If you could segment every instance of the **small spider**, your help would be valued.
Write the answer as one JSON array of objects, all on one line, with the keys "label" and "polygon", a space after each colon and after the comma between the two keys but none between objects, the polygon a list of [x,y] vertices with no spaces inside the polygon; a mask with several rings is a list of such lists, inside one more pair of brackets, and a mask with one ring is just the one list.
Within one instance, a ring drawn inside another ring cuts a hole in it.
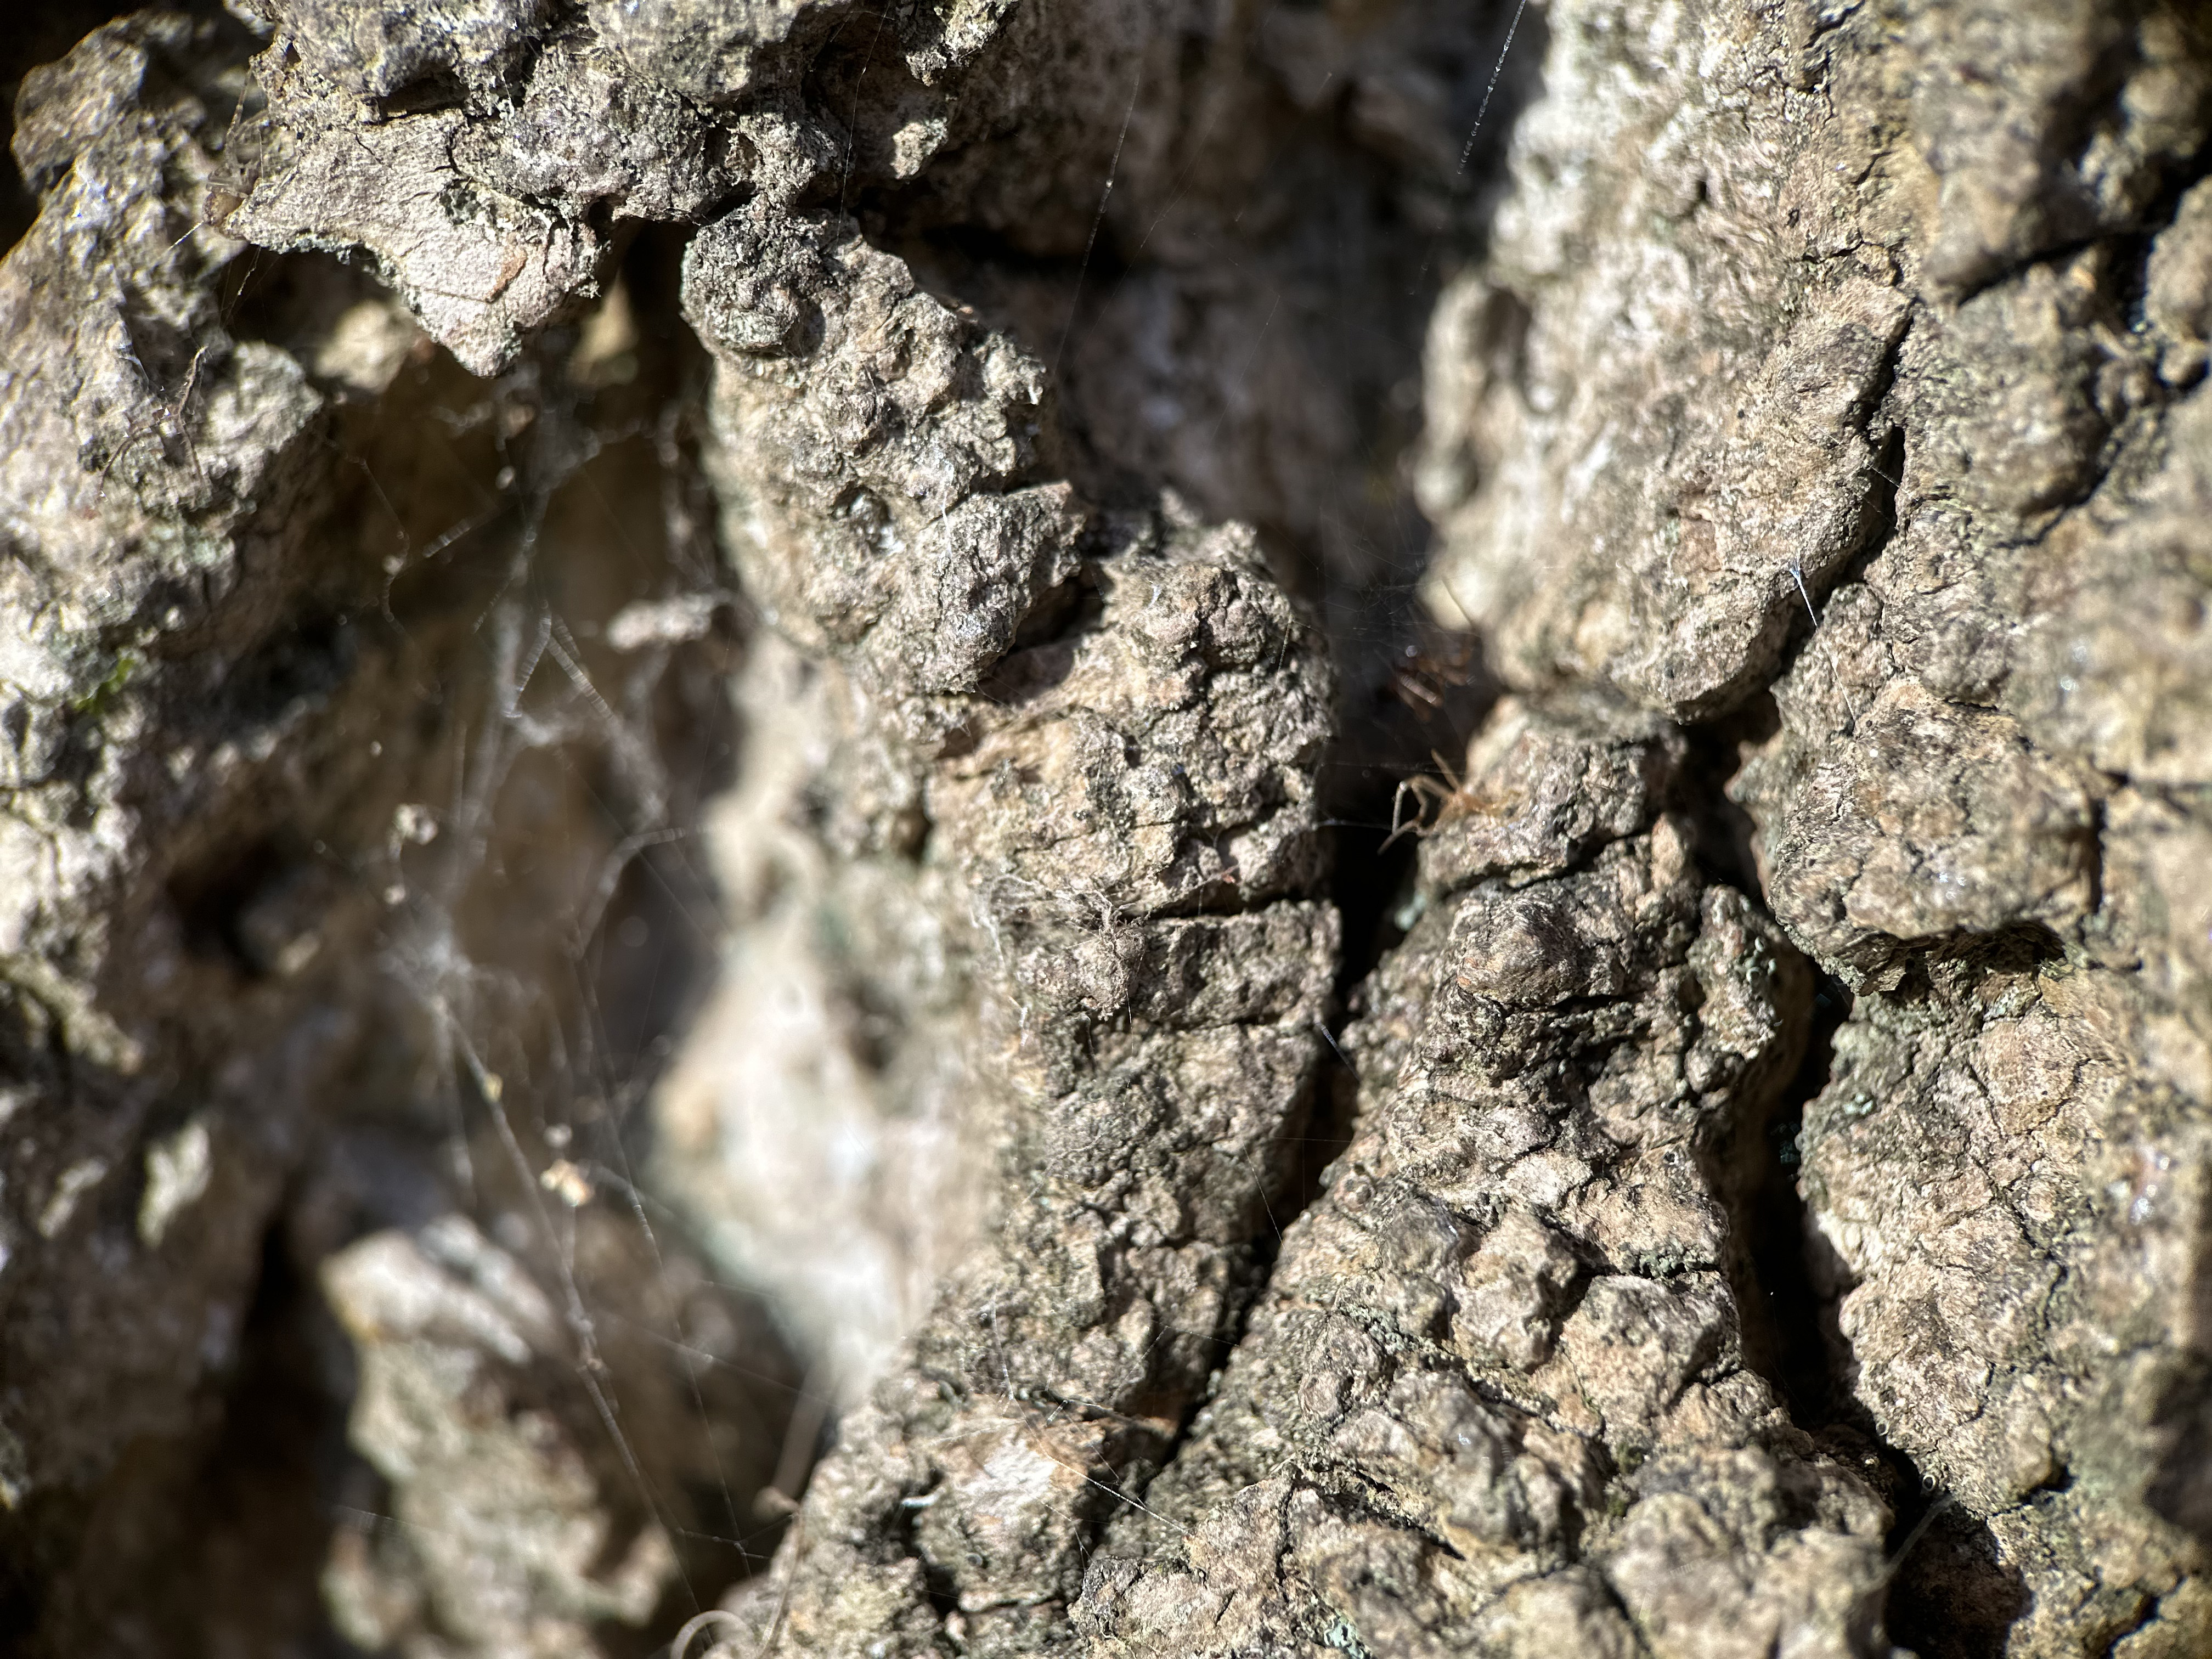
[{"label": "small spider", "polygon": [[[1468,817],[1493,815],[1510,809],[1511,801],[1491,797],[1468,788],[1441,755],[1432,751],[1431,757],[1442,777],[1421,774],[1401,780],[1393,798],[1391,833],[1382,845],[1387,848],[1407,833],[1427,836],[1452,823]],[[1415,804],[1411,817],[1404,816],[1404,807],[1409,796]]]},{"label": "small spider", "polygon": [[1443,712],[1452,694],[1471,684],[1479,666],[1473,644],[1465,635],[1443,635],[1430,629],[1421,642],[1405,645],[1402,658],[1390,665],[1387,690],[1424,720]]},{"label": "small spider", "polygon": [[133,422],[122,441],[101,468],[97,501],[105,501],[110,476],[124,457],[141,442],[151,437],[160,440],[165,460],[172,442],[180,446],[203,492],[208,482],[185,423],[209,347],[204,345],[196,351],[179,394],[172,402],[156,401],[152,412]]}]

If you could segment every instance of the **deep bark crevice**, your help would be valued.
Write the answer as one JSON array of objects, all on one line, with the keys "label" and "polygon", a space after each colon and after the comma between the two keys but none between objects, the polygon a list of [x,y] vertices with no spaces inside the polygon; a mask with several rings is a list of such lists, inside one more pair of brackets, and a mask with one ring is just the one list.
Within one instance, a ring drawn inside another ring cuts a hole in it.
[{"label": "deep bark crevice", "polygon": [[1852,996],[1840,981],[1816,974],[1802,1060],[1763,1117],[1738,1131],[1755,1139],[1757,1157],[1746,1161],[1754,1174],[1737,1193],[1738,1220],[1746,1231],[1751,1280],[1740,1301],[1746,1322],[1746,1360],[1773,1385],[1798,1426],[1817,1432],[1846,1414],[1847,1393],[1838,1385],[1840,1335],[1832,1302],[1820,1288],[1833,1279],[1813,1258],[1825,1243],[1811,1226],[1798,1180],[1798,1138],[1804,1109],[1826,1088],[1832,1066],[1833,1037],[1850,1012]]},{"label": "deep bark crevice", "polygon": [[1988,1523],[1962,1510],[1948,1495],[1930,1491],[1910,1458],[1886,1446],[1881,1453],[1898,1469],[1897,1518],[1888,1541],[1892,1566],[1885,1620],[1890,1638],[1927,1659],[2001,1659],[2008,1649],[2008,1632],[2029,1610],[2030,1596],[2020,1568],[2005,1561]]}]

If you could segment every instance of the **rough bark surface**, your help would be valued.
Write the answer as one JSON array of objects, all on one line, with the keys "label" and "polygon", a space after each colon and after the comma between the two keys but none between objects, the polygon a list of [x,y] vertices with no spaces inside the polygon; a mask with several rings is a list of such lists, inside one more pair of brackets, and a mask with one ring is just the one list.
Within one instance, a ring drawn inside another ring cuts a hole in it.
[{"label": "rough bark surface", "polygon": [[0,1630],[30,1651],[620,1655],[666,1642],[734,1655],[2175,1656],[2212,1646],[2212,35],[2189,7],[1978,0],[1197,5],[1194,1],[234,0],[230,14],[137,13],[21,80],[12,145],[37,206],[0,278]]}]

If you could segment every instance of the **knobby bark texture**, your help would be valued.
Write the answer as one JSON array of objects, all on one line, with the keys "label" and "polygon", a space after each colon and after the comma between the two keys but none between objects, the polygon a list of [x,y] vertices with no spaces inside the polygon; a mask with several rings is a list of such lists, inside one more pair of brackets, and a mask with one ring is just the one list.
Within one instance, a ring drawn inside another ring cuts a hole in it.
[{"label": "knobby bark texture", "polygon": [[112,21],[18,88],[13,153],[37,208],[0,275],[0,1628],[27,1652],[514,1655],[790,1655],[2191,1656],[2212,1641],[2212,33],[2193,7],[2044,0],[1554,0],[1521,7],[1412,0],[241,0]]}]

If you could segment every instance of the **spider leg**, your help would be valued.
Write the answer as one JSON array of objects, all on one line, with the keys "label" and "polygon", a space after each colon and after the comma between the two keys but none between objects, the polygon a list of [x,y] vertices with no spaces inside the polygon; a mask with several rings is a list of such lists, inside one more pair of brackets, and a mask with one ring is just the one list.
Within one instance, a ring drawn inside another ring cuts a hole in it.
[{"label": "spider leg", "polygon": [[185,424],[208,348],[204,343],[196,352],[179,393],[170,411],[171,423],[192,468],[196,482],[204,493],[209,489],[208,481],[197,453],[197,449]]},{"label": "spider leg", "polygon": [[159,436],[161,420],[158,416],[152,420],[135,422],[127,431],[122,443],[115,449],[101,469],[98,498],[105,501],[109,480],[115,467],[131,448],[149,436]]},{"label": "spider leg", "polygon": [[182,447],[199,488],[204,492],[209,483],[190,434],[184,423],[208,348],[203,345],[196,353],[179,392],[173,403],[158,403],[153,411],[131,423],[123,441],[101,469],[98,497],[104,501],[112,471],[132,448],[149,436],[162,439],[166,460],[167,442],[172,436]]},{"label": "spider leg", "polygon": [[[1401,780],[1394,796],[1392,811],[1392,830],[1383,844],[1385,850],[1402,836],[1408,833],[1421,834],[1426,827],[1426,803],[1437,799],[1438,792],[1435,781],[1423,775]],[[1416,810],[1410,817],[1401,818],[1401,814],[1404,800],[1410,793],[1417,801]]]}]

